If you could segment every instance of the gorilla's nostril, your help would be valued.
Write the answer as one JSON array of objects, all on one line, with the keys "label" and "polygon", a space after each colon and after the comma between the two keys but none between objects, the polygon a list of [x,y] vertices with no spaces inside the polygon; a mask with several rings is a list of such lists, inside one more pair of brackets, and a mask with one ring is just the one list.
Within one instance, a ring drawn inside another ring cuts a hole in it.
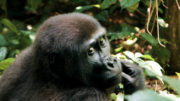
[{"label": "gorilla's nostril", "polygon": [[114,68],[114,67],[113,63],[109,62],[108,61],[107,65],[112,68]]},{"label": "gorilla's nostril", "polygon": [[114,58],[114,62],[117,62],[116,58],[115,60]]}]

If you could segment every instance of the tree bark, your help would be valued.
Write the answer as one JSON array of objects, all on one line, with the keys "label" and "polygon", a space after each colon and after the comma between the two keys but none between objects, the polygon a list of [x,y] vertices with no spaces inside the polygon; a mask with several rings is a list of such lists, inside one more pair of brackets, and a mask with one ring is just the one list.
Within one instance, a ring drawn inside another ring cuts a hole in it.
[{"label": "tree bark", "polygon": [[179,11],[176,3],[176,0],[167,0],[167,3],[168,9],[166,9],[165,16],[166,16],[166,20],[169,24],[169,26],[167,30],[165,31],[165,35],[167,39],[170,43],[168,46],[168,49],[171,51],[170,66],[171,67],[167,68],[166,67],[168,74],[174,74],[176,72],[180,72],[180,9]]}]

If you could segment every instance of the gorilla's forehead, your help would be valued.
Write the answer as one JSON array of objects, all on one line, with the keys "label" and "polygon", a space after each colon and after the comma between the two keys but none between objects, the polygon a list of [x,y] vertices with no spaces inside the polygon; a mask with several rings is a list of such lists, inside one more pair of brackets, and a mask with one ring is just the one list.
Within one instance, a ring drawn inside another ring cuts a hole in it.
[{"label": "gorilla's forehead", "polygon": [[[65,14],[57,16],[52,17],[47,21],[46,21],[44,25],[49,27],[43,29],[50,30],[56,30],[53,32],[60,35],[58,36],[63,36],[64,39],[69,38],[70,35],[74,40],[78,40],[80,39],[81,41],[85,39],[86,40],[88,39],[97,32],[97,30],[101,29],[102,27],[98,21],[91,16],[85,14],[76,13],[72,13],[68,14]],[[76,38],[77,37],[79,38]]]}]

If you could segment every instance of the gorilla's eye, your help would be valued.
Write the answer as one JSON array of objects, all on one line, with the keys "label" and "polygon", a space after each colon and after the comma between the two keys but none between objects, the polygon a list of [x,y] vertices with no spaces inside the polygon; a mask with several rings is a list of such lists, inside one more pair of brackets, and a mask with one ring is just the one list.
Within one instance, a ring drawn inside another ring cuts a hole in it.
[{"label": "gorilla's eye", "polygon": [[92,56],[95,52],[95,49],[91,47],[90,49],[89,47],[88,54],[88,55]]},{"label": "gorilla's eye", "polygon": [[102,37],[99,42],[100,46],[104,46],[103,47],[105,46],[105,41]]},{"label": "gorilla's eye", "polygon": [[101,36],[105,39],[108,37],[105,35]]}]

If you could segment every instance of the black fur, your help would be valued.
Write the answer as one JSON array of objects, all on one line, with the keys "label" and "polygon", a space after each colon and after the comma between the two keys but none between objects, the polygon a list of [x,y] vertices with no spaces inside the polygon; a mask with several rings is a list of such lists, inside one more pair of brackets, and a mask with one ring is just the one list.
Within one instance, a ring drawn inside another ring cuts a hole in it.
[{"label": "black fur", "polygon": [[[121,67],[120,62],[110,56],[110,48],[109,43],[106,37],[104,37],[105,33],[105,29],[93,18],[85,14],[73,13],[55,16],[48,19],[39,29],[35,41],[32,46],[26,49],[19,55],[15,61],[3,74],[0,80],[0,101],[109,101],[109,92],[106,91],[106,89],[117,85],[121,80]],[[87,56],[87,50],[93,47],[96,53],[94,56]],[[132,88],[128,88],[128,90],[135,89],[142,89],[138,86],[133,86]],[[103,39],[105,45],[100,44],[100,39]],[[141,72],[140,74],[134,74],[137,75],[134,79],[140,79],[136,77],[139,75],[143,77]],[[128,68],[128,65],[121,65]],[[135,83],[127,81],[129,85],[129,83]],[[90,42],[94,40],[93,44]],[[127,75],[133,76],[131,75],[127,73]],[[126,77],[122,77],[123,79]]]}]

